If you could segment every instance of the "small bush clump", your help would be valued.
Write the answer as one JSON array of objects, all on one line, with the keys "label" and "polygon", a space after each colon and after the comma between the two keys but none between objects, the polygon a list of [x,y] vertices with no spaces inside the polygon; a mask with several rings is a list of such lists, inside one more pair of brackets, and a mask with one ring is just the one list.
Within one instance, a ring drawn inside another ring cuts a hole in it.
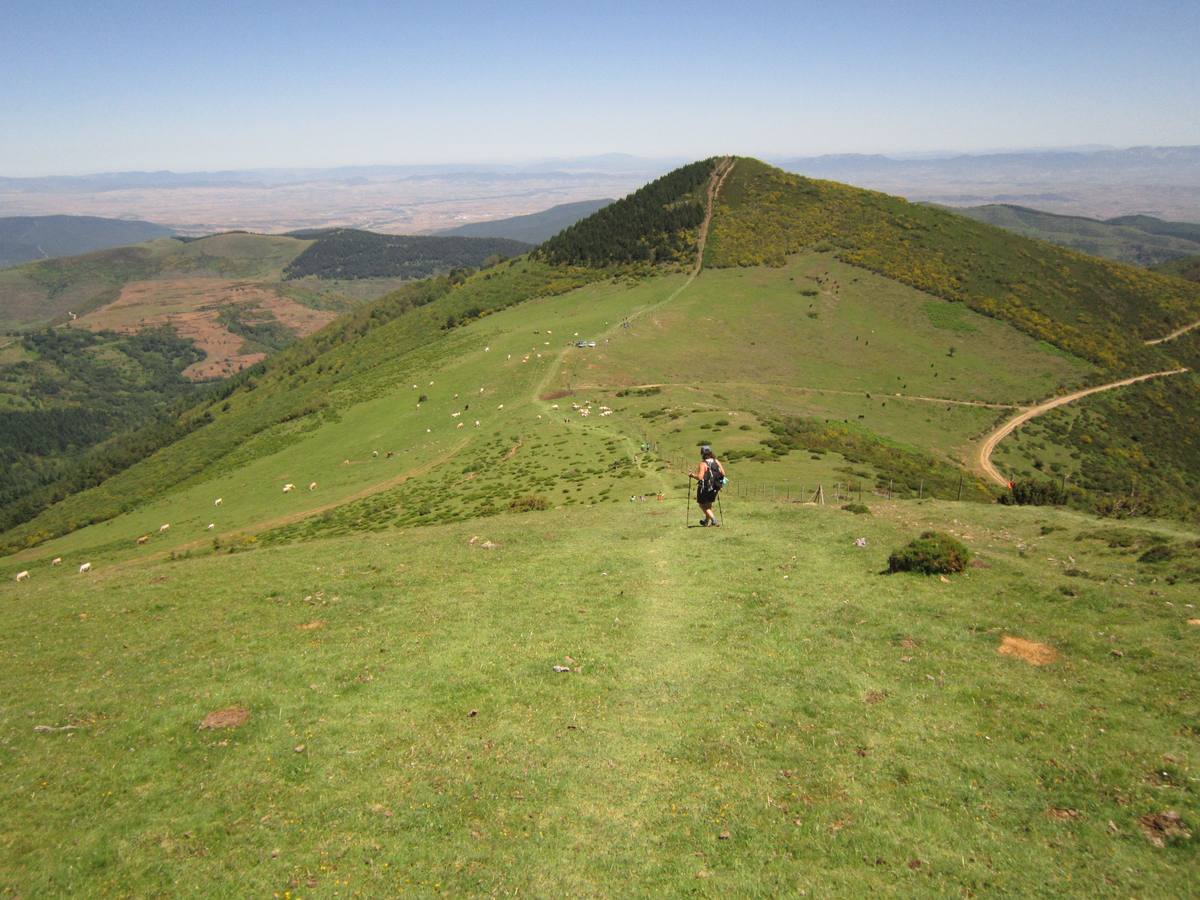
[{"label": "small bush clump", "polygon": [[964,571],[970,558],[970,552],[961,542],[945,534],[934,531],[926,531],[907,545],[891,554],[888,561],[888,571],[892,573],[906,571],[919,572],[925,574],[948,574]]},{"label": "small bush clump", "polygon": [[1168,561],[1177,556],[1177,551],[1172,546],[1165,544],[1159,544],[1151,547],[1139,556],[1138,563],[1156,563]]},{"label": "small bush clump", "polygon": [[870,514],[869,507],[863,504],[854,502],[843,505],[841,508],[845,511],[858,515],[866,514]]},{"label": "small bush clump", "polygon": [[1029,478],[1015,481],[1009,493],[1001,496],[999,502],[1006,505],[1062,505],[1066,503],[1066,493],[1059,484],[1052,481]]},{"label": "small bush clump", "polygon": [[543,497],[536,495],[529,495],[513,499],[508,505],[508,510],[515,512],[524,512],[545,510],[550,507],[549,501]]}]

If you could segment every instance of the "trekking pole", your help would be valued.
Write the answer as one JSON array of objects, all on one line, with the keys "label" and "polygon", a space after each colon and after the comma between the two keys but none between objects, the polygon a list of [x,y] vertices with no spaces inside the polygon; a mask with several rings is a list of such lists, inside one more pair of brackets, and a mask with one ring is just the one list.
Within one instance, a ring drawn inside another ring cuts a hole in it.
[{"label": "trekking pole", "polygon": [[717,501],[720,517],[720,523],[723,528],[725,524],[725,518],[723,513],[723,509],[720,498],[720,494],[718,491],[717,497]]},{"label": "trekking pole", "polygon": [[685,527],[690,527],[690,505],[689,501],[690,485],[690,478],[683,493],[685,504]]}]

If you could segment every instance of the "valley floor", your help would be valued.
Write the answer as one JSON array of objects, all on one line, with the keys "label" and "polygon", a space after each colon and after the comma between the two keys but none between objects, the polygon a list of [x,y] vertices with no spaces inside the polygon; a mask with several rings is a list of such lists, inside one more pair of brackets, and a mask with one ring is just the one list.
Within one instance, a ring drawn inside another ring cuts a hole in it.
[{"label": "valley floor", "polygon": [[[843,896],[937,894],[1183,896],[1192,889],[1196,844],[1160,827],[1174,811],[1189,829],[1200,823],[1196,784],[1198,662],[1194,585],[1172,584],[1171,569],[1135,562],[1141,541],[1194,542],[1197,535],[1164,525],[1113,528],[1065,511],[932,502],[872,503],[873,514],[727,498],[723,529],[692,528],[678,493],[672,502],[604,504],[172,560],[147,560],[82,576],[61,567],[0,589],[5,625],[0,637],[0,893],[22,897],[57,894],[366,896],[422,894]],[[981,565],[950,579],[881,575],[889,551],[931,523],[956,533],[977,552]],[[1041,667],[997,652],[1005,635],[1046,643],[1056,660]],[[197,730],[208,712],[242,706],[250,718],[238,729]]]}]

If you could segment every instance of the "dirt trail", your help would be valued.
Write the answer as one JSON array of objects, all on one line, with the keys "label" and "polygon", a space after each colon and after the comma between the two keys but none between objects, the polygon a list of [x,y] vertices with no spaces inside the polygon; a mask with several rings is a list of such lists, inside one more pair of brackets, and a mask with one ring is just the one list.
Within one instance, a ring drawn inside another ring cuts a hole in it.
[{"label": "dirt trail", "polygon": [[1118,381],[1077,391],[1048,400],[1034,406],[1026,408],[1002,424],[986,436],[979,447],[975,462],[976,468],[992,481],[1001,485],[1007,485],[1008,481],[995,467],[991,461],[991,455],[1001,440],[1017,428],[1032,419],[1056,408],[1093,394],[1155,378],[1179,374],[1189,371],[1186,367],[1135,376]]},{"label": "dirt trail", "polygon": [[[707,187],[705,214],[698,233],[696,257],[687,279],[665,298],[657,303],[645,307],[626,318],[625,322],[639,318],[670,303],[692,284],[702,269],[704,252],[716,200],[722,185],[734,166],[733,157],[723,157],[714,168]],[[549,414],[550,404],[540,398],[548,393],[547,388],[561,370],[570,347],[564,347],[557,354],[543,377],[533,389],[532,400]],[[628,445],[630,458],[634,460],[640,470],[645,471],[634,440],[631,436],[617,429],[609,429],[597,423],[586,424],[580,421],[571,423],[573,427],[605,428]],[[623,323],[618,322],[599,334],[599,339],[615,334]],[[659,477],[663,489],[667,488],[666,479]]]},{"label": "dirt trail", "polygon": [[715,201],[726,178],[733,169],[734,163],[731,157],[725,157],[720,160],[715,168],[710,179],[707,190],[705,215],[700,227],[698,238],[697,256],[691,272],[693,278],[700,273],[703,263],[703,257],[715,204]]},{"label": "dirt trail", "polygon": [[1164,336],[1159,338],[1146,340],[1144,343],[1149,346],[1157,345],[1171,341],[1199,327],[1200,327],[1200,320],[1179,328]]}]

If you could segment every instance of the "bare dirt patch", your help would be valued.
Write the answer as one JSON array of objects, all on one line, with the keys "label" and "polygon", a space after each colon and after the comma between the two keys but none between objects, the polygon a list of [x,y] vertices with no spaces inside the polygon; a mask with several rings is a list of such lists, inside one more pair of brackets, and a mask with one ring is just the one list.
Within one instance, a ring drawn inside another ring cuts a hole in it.
[{"label": "bare dirt patch", "polygon": [[316,620],[309,622],[300,624],[296,626],[298,630],[305,631],[311,631],[318,630],[324,627],[324,622],[320,620]]},{"label": "bare dirt patch", "polygon": [[233,305],[252,307],[267,317],[272,317],[295,335],[302,337],[317,331],[336,316],[333,312],[310,309],[257,283],[214,278],[195,277],[175,279],[137,281],[126,284],[116,300],[80,318],[76,324],[95,331],[106,330],[128,333],[170,324],[182,338],[191,340],[205,355],[205,360],[188,367],[183,374],[190,379],[198,380],[231,375],[265,358],[266,354],[258,352],[243,353],[244,339],[226,329],[218,319],[221,308]]},{"label": "bare dirt patch", "polygon": [[1047,817],[1057,821],[1073,821],[1081,818],[1081,813],[1077,810],[1070,808],[1052,807],[1046,810]]},{"label": "bare dirt patch", "polygon": [[1000,654],[1015,657],[1035,666],[1042,666],[1055,662],[1058,658],[1058,653],[1051,647],[1042,643],[1005,635],[996,651]]},{"label": "bare dirt patch", "polygon": [[1184,824],[1179,814],[1173,810],[1164,812],[1144,815],[1138,818],[1139,827],[1146,838],[1156,847],[1165,847],[1168,841],[1175,839],[1185,840],[1191,837],[1191,833]]},{"label": "bare dirt patch", "polygon": [[1190,618],[1187,620],[1187,624],[1193,626],[1200,626],[1200,618]]},{"label": "bare dirt patch", "polygon": [[245,724],[250,719],[250,713],[248,709],[238,706],[232,706],[211,712],[201,721],[199,728],[209,730],[231,728],[236,728]]},{"label": "bare dirt patch", "polygon": [[565,398],[573,395],[573,391],[567,390],[559,390],[540,395],[538,399],[542,401],[550,401]]}]

